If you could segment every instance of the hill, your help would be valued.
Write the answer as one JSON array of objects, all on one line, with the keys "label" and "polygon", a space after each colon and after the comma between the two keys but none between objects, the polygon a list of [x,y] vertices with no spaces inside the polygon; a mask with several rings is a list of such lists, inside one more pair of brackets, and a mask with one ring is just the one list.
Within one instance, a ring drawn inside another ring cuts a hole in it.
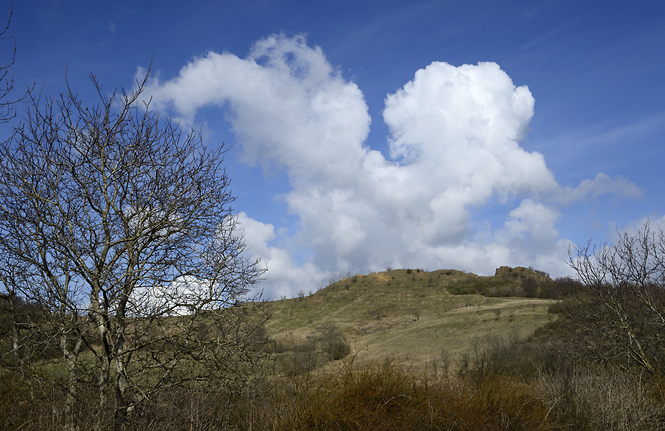
[{"label": "hill", "polygon": [[273,340],[284,345],[296,345],[314,337],[325,328],[335,327],[345,335],[351,346],[351,352],[361,359],[392,358],[405,361],[416,366],[447,367],[455,364],[466,355],[476,354],[497,341],[526,337],[555,317],[547,312],[554,300],[511,296],[486,296],[512,293],[525,294],[524,286],[536,292],[553,283],[546,274],[528,269],[501,267],[493,277],[480,277],[474,274],[453,270],[426,271],[414,269],[402,269],[349,277],[338,281],[312,294],[267,303],[267,311],[271,316],[266,326]]}]

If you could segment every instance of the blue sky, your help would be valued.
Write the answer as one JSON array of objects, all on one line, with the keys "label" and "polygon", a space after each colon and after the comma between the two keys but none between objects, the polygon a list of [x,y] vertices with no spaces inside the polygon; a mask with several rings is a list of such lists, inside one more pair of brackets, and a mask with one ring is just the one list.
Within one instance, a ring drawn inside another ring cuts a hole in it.
[{"label": "blue sky", "polygon": [[95,73],[107,89],[131,85],[136,74],[152,61],[152,79],[148,87],[156,109],[180,119],[186,127],[202,128],[207,145],[232,144],[226,163],[247,243],[269,268],[261,287],[270,298],[324,287],[330,277],[402,267],[454,268],[490,276],[498,265],[532,266],[556,276],[567,274],[568,245],[607,240],[647,219],[664,221],[665,201],[662,194],[665,126],[665,3],[610,1],[190,1],[129,1],[99,2],[73,1],[15,1],[11,28],[18,51],[13,73],[19,87],[34,81],[49,95],[64,91],[65,76],[82,97],[93,99],[88,74]]}]

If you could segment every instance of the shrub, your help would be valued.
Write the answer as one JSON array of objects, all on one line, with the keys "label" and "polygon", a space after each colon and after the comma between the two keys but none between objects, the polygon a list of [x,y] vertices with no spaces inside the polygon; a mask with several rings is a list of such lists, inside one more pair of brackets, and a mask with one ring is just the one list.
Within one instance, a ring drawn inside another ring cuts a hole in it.
[{"label": "shrub", "polygon": [[321,350],[327,357],[329,361],[339,360],[345,357],[350,353],[351,349],[346,337],[339,328],[333,325],[329,325],[319,329],[315,340],[321,345]]},{"label": "shrub", "polygon": [[555,424],[547,416],[547,406],[536,396],[528,385],[516,379],[498,376],[483,379],[461,378],[446,378],[434,380],[390,361],[375,363],[357,364],[350,360],[340,367],[315,376],[301,376],[289,385],[276,386],[280,393],[273,398],[279,401],[279,405],[274,405],[272,410],[280,412],[272,424],[274,429],[305,430],[430,430],[434,429],[457,430],[542,430],[555,429]]},{"label": "shrub", "polygon": [[612,368],[602,369],[569,369],[557,373],[542,376],[538,383],[540,393],[547,404],[551,406],[551,414],[560,422],[575,430],[632,431],[665,430],[665,406],[652,397],[639,376]]}]

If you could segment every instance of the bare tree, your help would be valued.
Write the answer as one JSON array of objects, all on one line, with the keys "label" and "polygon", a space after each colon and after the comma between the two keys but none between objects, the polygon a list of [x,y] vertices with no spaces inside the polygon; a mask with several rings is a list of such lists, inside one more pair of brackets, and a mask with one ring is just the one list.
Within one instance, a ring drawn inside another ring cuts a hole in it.
[{"label": "bare tree", "polygon": [[577,249],[575,255],[571,254],[570,264],[587,288],[582,304],[574,309],[571,316],[581,327],[585,336],[585,346],[599,359],[609,360],[616,359],[625,365],[638,365],[651,374],[662,372],[665,361],[665,256],[665,232],[660,228],[654,228],[647,222],[635,234],[623,233],[615,244],[587,245]]},{"label": "bare tree", "polygon": [[[12,101],[7,100],[14,87],[14,80],[10,73],[10,69],[15,61],[16,48],[15,44],[11,52],[11,58],[6,63],[0,64],[0,123],[5,123],[15,116],[15,112],[12,106]],[[12,37],[8,34],[13,10],[10,10],[6,25],[0,32],[0,40],[7,40]]]},{"label": "bare tree", "polygon": [[[15,63],[16,57],[16,43],[10,45],[7,51],[7,58],[2,57],[0,64],[0,124],[8,122],[16,116],[15,104],[26,99],[30,90],[17,97],[12,95],[14,92],[15,82],[10,70]],[[4,41],[12,41],[13,37],[10,33],[10,25],[13,14],[13,2],[12,2],[5,26],[0,31],[0,39],[3,43],[2,49],[6,49]]]},{"label": "bare tree", "polygon": [[92,78],[99,102],[89,107],[71,91],[57,98],[32,99],[29,111],[12,140],[0,146],[0,253],[25,267],[25,278],[11,286],[18,293],[39,303],[59,338],[60,348],[69,368],[68,412],[76,401],[82,351],[90,351],[97,360],[96,370],[100,409],[114,408],[114,429],[121,429],[135,405],[149,400],[156,390],[203,377],[236,378],[222,367],[251,358],[250,344],[256,341],[255,331],[263,322],[249,317],[244,299],[263,271],[258,261],[248,259],[232,206],[229,178],[222,167],[224,150],[206,149],[198,133],[184,133],[178,125],[160,117],[138,101],[148,76],[133,91],[117,90],[107,97],[97,79]]}]

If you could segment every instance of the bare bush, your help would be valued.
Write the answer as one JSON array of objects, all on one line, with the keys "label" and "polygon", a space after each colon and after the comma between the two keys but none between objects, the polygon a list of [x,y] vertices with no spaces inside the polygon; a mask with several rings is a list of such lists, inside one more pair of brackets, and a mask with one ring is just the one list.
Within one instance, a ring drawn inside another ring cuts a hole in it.
[{"label": "bare bush", "polygon": [[558,373],[541,376],[537,385],[544,400],[550,407],[550,414],[561,422],[576,430],[631,431],[650,431],[664,429],[665,406],[651,396],[639,376],[612,368],[606,369],[571,369]]},{"label": "bare bush", "polygon": [[567,310],[569,316],[579,327],[584,339],[580,344],[585,346],[589,356],[600,362],[611,360],[626,366],[637,365],[652,375],[660,373],[665,365],[665,347],[661,335],[665,329],[665,232],[660,228],[653,228],[647,222],[634,234],[623,233],[615,244],[588,245],[579,248],[571,255],[570,264],[586,287],[584,294]]},{"label": "bare bush", "polygon": [[322,351],[327,357],[328,361],[333,361],[341,359],[347,356],[351,350],[350,346],[343,332],[336,326],[329,325],[319,329],[315,338],[320,345]]}]

